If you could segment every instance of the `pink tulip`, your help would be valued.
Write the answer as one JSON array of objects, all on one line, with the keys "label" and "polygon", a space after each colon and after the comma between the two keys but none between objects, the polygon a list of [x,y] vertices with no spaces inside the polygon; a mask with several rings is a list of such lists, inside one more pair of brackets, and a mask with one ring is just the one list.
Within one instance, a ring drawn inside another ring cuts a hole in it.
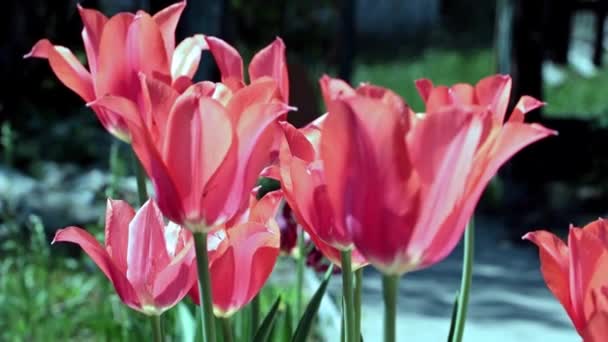
[{"label": "pink tulip", "polygon": [[425,115],[415,115],[399,96],[387,89],[367,84],[353,89],[342,81],[324,77],[321,82],[329,114],[324,123],[321,138],[321,154],[329,203],[336,218],[335,226],[352,239],[356,247],[370,263],[386,274],[396,275],[430,266],[442,260],[453,250],[460,238],[484,189],[499,167],[518,151],[531,143],[555,133],[539,125],[523,123],[523,114],[541,103],[530,98],[521,100],[510,120],[503,124],[510,87],[501,81],[506,77],[497,76],[483,81],[475,88],[468,85],[432,88],[432,84],[426,81],[423,94],[427,107]]},{"label": "pink tulip", "polygon": [[[192,85],[181,94],[171,87],[142,76],[143,107],[123,97],[107,96],[93,103],[94,107],[121,113],[126,119],[132,139],[132,146],[154,186],[157,202],[163,214],[173,221],[195,231],[208,231],[213,226],[226,223],[247,209],[250,194],[263,168],[270,163],[271,157],[269,151],[281,132],[277,121],[282,119],[290,108],[276,98],[277,87],[274,79],[267,79],[239,89],[233,92],[221,83],[203,82]],[[151,126],[145,122],[156,122]]]},{"label": "pink tulip", "polygon": [[[150,77],[154,77],[181,90],[189,86],[200,61],[202,50],[207,49],[205,38],[201,35],[190,36],[175,47],[175,30],[186,3],[182,1],[170,6],[152,16],[141,10],[135,14],[123,12],[108,18],[98,11],[77,6],[84,25],[82,34],[89,70],[85,68],[68,48],[58,45],[54,45],[47,39],[40,40],[25,57],[47,58],[53,71],[62,83],[76,93],[87,103],[95,100],[107,94],[125,97],[137,103],[141,98],[138,74],[142,73]],[[121,113],[94,108],[98,118],[108,132],[125,141],[131,140],[127,125]]]},{"label": "pink tulip", "polygon": [[[215,314],[222,317],[228,317],[249,303],[262,288],[270,275],[280,252],[280,233],[275,218],[277,214],[282,195],[279,190],[266,194],[260,201],[252,200],[250,209],[240,217],[235,224],[229,227],[225,226],[214,227],[208,238],[209,266],[211,278],[214,310]],[[198,288],[195,283],[191,293],[195,303],[200,303]]]},{"label": "pink tulip", "polygon": [[352,266],[355,270],[368,264],[365,259],[353,245],[352,238],[342,227],[335,224],[337,222],[327,196],[327,188],[323,166],[319,153],[319,138],[323,133],[323,123],[325,115],[307,126],[299,130],[287,123],[282,123],[285,136],[285,141],[280,150],[280,161],[279,170],[269,172],[274,174],[278,174],[285,197],[295,216],[317,248],[334,264],[341,266],[341,251],[352,249]]},{"label": "pink tulip", "polygon": [[574,326],[581,336],[585,337],[585,341],[602,341],[608,337],[607,315],[608,311],[608,279],[606,275],[608,271],[608,223],[601,218],[581,228],[571,226],[568,236],[568,245],[548,231],[536,231],[526,234],[523,238],[536,244],[539,248],[541,271],[548,288],[560,302],[568,314]]},{"label": "pink tulip", "polygon": [[79,245],[93,260],[111,282],[123,303],[136,310],[148,315],[159,315],[174,306],[185,296],[196,281],[196,267],[192,236],[190,232],[173,223],[165,225],[158,207],[151,201],[147,201],[137,213],[124,201],[108,200],[105,231],[105,248],[99,244],[95,238],[83,229],[76,227],[70,227],[58,230],[52,243],[71,242]]}]

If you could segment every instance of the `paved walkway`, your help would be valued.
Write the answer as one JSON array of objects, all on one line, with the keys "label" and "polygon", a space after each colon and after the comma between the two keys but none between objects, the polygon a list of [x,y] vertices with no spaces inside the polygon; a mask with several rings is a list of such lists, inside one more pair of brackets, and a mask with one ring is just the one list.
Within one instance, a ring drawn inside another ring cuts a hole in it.
[{"label": "paved walkway", "polygon": [[[536,248],[524,248],[501,242],[499,223],[478,218],[476,226],[476,242],[474,275],[470,306],[464,341],[480,342],[485,341],[499,342],[538,341],[568,342],[579,341],[579,337],[571,326],[567,316],[558,302],[546,288],[540,273]],[[399,302],[398,341],[445,341],[448,333],[453,300],[460,283],[462,250],[459,246],[449,258],[434,267],[407,275],[401,280]],[[365,272],[362,328],[365,341],[380,341],[382,336],[382,325],[383,307],[380,275],[369,267]],[[340,293],[341,285],[339,276],[332,279],[330,291],[336,295]]]}]

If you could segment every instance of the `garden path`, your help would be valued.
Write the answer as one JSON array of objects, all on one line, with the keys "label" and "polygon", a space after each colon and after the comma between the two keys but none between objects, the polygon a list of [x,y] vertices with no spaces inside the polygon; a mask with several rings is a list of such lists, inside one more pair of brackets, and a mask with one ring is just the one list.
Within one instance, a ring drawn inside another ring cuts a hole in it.
[{"label": "garden path", "polygon": [[[497,342],[536,341],[572,342],[579,339],[562,307],[547,289],[540,273],[536,246],[515,246],[504,239],[501,232],[505,231],[497,219],[477,218],[476,230],[475,264],[468,319],[463,340],[467,342],[477,342],[490,341]],[[462,246],[458,247],[445,261],[430,268],[404,276],[400,283],[398,330],[398,341],[445,341],[448,334],[450,318],[454,297],[460,285]],[[381,276],[369,266],[365,271],[362,316],[362,330],[365,341],[381,341],[383,309]],[[339,295],[341,287],[340,278],[336,276],[332,281],[330,291],[335,295]]]}]

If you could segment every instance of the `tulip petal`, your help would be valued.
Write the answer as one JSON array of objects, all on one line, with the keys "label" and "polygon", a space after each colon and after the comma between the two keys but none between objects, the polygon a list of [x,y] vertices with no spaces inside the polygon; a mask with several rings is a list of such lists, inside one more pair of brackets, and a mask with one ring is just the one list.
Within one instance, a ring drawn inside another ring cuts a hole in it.
[{"label": "tulip petal", "polygon": [[430,95],[434,87],[433,83],[431,80],[422,78],[424,79],[419,79],[415,81],[415,85],[419,94],[425,104],[428,100]]},{"label": "tulip petal", "polygon": [[298,130],[303,134],[313,147],[315,154],[315,159],[320,159],[320,148],[323,125],[327,116],[327,112],[326,114],[322,115],[304,127]]},{"label": "tulip petal", "polygon": [[276,224],[267,227],[258,223],[249,222],[230,228],[227,232],[227,238],[220,243],[229,245],[223,253],[214,255],[210,260],[210,268],[214,306],[223,316],[228,316],[249,303],[261,289],[271,273],[279,254],[280,238]]},{"label": "tulip petal", "polygon": [[475,87],[475,92],[478,103],[483,106],[490,106],[492,114],[493,113],[495,122],[502,123],[505,117],[510,95],[512,82],[510,77],[506,75],[493,75],[480,80]]},{"label": "tulip petal", "polygon": [[224,41],[215,37],[207,36],[205,37],[208,46],[221,73],[222,82],[225,83],[231,79],[243,82],[244,78],[243,62],[240,55],[236,49]]},{"label": "tulip petal", "polygon": [[261,172],[271,161],[270,150],[281,131],[280,127],[276,121],[291,108],[281,103],[269,103],[249,106],[241,116],[237,124],[236,128],[238,139],[238,162],[234,179],[231,185],[230,195],[226,203],[226,212],[228,216],[232,216],[233,214],[242,210],[246,207],[249,193],[254,186]]},{"label": "tulip petal", "polygon": [[77,227],[69,227],[67,228],[58,230],[52,243],[61,242],[71,242],[79,245],[84,251],[95,263],[112,283],[119,297],[125,304],[134,309],[139,310],[140,304],[137,294],[125,276],[116,266],[108,254],[94,237],[84,230]]},{"label": "tulip petal", "polygon": [[150,77],[140,74],[140,80],[142,89],[143,107],[143,117],[147,127],[149,127],[153,141],[156,143],[164,136],[166,129],[168,114],[179,95],[172,87],[163,82]]},{"label": "tulip petal", "polygon": [[[415,254],[425,251],[430,254],[428,250],[433,242],[438,236],[443,222],[455,208],[466,191],[467,178],[470,173],[482,130],[480,119],[470,112],[464,111],[458,107],[446,108],[443,112],[427,113],[427,115],[414,132],[411,140],[408,145],[410,149],[413,164],[418,172],[422,186],[422,204],[416,224],[416,228],[411,239],[416,245],[409,246],[409,250]],[[463,233],[464,225],[451,227],[457,232]],[[433,146],[433,150],[429,153],[428,146]]]},{"label": "tulip petal", "polygon": [[288,104],[289,100],[289,82],[285,51],[285,45],[282,40],[283,39],[277,37],[274,42],[258,52],[252,59],[249,65],[249,74],[251,82],[253,82],[261,77],[268,76],[276,81],[280,90],[282,101]]},{"label": "tulip petal", "polygon": [[82,32],[82,36],[89,66],[92,75],[96,75],[97,71],[97,60],[99,53],[99,46],[103,29],[108,20],[108,18],[99,11],[90,9],[85,9],[78,4],[77,6],[82,21],[84,25]]},{"label": "tulip petal", "polygon": [[370,211],[378,206],[368,206],[367,198],[372,198],[372,190],[376,185],[371,186],[376,177],[372,177],[376,174],[373,163],[374,158],[371,151],[370,142],[366,140],[356,116],[348,105],[342,101],[333,101],[328,103],[329,113],[324,123],[323,134],[321,138],[321,158],[324,163],[324,171],[328,194],[332,208],[337,219],[336,224],[346,227],[347,222],[341,221],[348,216],[359,220],[359,213],[367,211],[370,215],[378,213]]},{"label": "tulip petal", "polygon": [[171,308],[181,300],[189,291],[193,286],[197,285],[197,277],[195,259],[194,248],[190,247],[190,251],[178,260],[174,260],[164,269],[157,274],[152,291],[154,298],[154,302],[157,307],[166,308]]},{"label": "tulip petal", "polygon": [[67,87],[76,93],[87,102],[92,101],[95,97],[91,75],[68,48],[61,46],[54,46],[48,39],[44,39],[37,42],[29,53],[23,57],[28,58],[32,57],[39,58],[47,58],[52,69],[59,80]]},{"label": "tulip petal", "polygon": [[167,252],[165,240],[163,232],[164,228],[163,218],[161,212],[153,201],[148,200],[137,212],[128,227],[127,268],[126,274],[127,278],[142,298],[142,300],[153,300],[153,295],[152,291],[156,275],[170,263],[170,258]]},{"label": "tulip petal", "polygon": [[125,135],[129,136],[130,135],[127,122],[137,123],[141,121],[140,115],[137,107],[132,101],[126,98],[118,96],[107,95],[87,104],[90,107],[97,113],[101,122],[108,131],[119,136]]},{"label": "tulip petal", "polygon": [[137,124],[130,122],[129,128],[132,138],[132,147],[154,186],[156,196],[155,200],[164,215],[172,221],[180,224],[184,223],[185,217],[185,209],[182,202],[182,198],[174,181],[169,171],[152,139],[142,123]]},{"label": "tulip petal", "polygon": [[425,104],[426,109],[426,113],[430,113],[440,111],[442,107],[449,106],[453,104],[453,98],[450,94],[450,89],[445,86],[439,86],[432,89]]},{"label": "tulip petal", "polygon": [[575,317],[572,312],[573,305],[570,297],[569,276],[570,265],[569,258],[569,250],[562,240],[550,232],[544,231],[536,231],[525,234],[523,238],[532,242],[538,246],[541,265],[541,271],[546,284],[549,289],[567,311],[572,321],[575,321]]},{"label": "tulip petal", "polygon": [[[225,159],[233,143],[233,129],[225,110],[217,101],[203,97],[199,99],[197,93],[183,94],[177,101],[169,116],[163,155],[167,165],[171,165],[172,174],[187,211],[188,219],[198,221],[203,219],[201,210],[202,200],[206,194],[206,186]],[[205,222],[209,225],[213,222]]]},{"label": "tulip petal", "polygon": [[608,270],[608,251],[601,240],[599,240],[595,234],[589,234],[582,229],[571,227],[569,235],[568,244],[570,251],[570,256],[569,265],[571,269],[569,282],[572,307],[571,317],[576,328],[581,333],[584,329],[586,323],[595,310],[595,303],[592,295],[595,290],[600,291],[603,284],[605,284],[605,275]]},{"label": "tulip petal", "polygon": [[471,85],[463,83],[459,83],[454,85],[450,87],[449,92],[453,102],[458,105],[475,105],[475,89]]},{"label": "tulip petal", "polygon": [[198,34],[184,39],[176,48],[171,59],[171,77],[174,82],[182,76],[186,76],[191,79],[193,78],[200,63],[202,51],[209,49],[203,34]]},{"label": "tulip petal", "polygon": [[599,219],[590,223],[583,228],[586,233],[590,233],[594,235],[604,243],[608,249],[608,223],[605,219],[599,218]]},{"label": "tulip petal", "polygon": [[285,138],[289,148],[290,153],[295,157],[307,162],[312,162],[315,158],[315,151],[312,144],[308,140],[306,136],[299,130],[290,124],[286,122],[281,122],[280,124],[283,130]]},{"label": "tulip petal", "polygon": [[[137,76],[134,71],[130,69],[127,62],[121,59],[127,56],[127,36],[130,26],[134,19],[134,15],[130,13],[119,13],[108,20],[104,27],[99,44],[99,55],[97,61],[97,73],[95,79],[95,92],[101,96],[109,94],[135,99],[133,95],[134,90],[138,89],[137,80]],[[119,60],[117,60],[117,56],[121,56]]]},{"label": "tulip petal", "polygon": [[147,75],[152,75],[156,72],[163,74],[169,70],[169,56],[168,58],[162,34],[159,27],[153,19],[145,12],[138,13],[129,27],[126,40],[127,47],[126,54],[127,61],[132,71],[141,72]]},{"label": "tulip petal", "polygon": [[590,320],[581,335],[584,342],[601,342],[605,341],[608,334],[608,312],[597,312]]},{"label": "tulip petal", "polygon": [[510,122],[517,122],[524,123],[524,115],[529,112],[542,106],[546,104],[545,103],[534,98],[530,96],[522,96],[518,102],[514,110],[508,120]]},{"label": "tulip petal", "polygon": [[[356,94],[364,96],[373,99],[377,99],[382,103],[390,107],[392,111],[401,115],[406,115],[407,111],[407,106],[405,102],[399,95],[388,89],[379,86],[368,84],[364,84],[356,89]],[[408,120],[404,122],[409,123]]]},{"label": "tulip petal", "polygon": [[165,8],[154,15],[153,18],[160,29],[166,50],[168,60],[170,60],[175,48],[175,32],[177,25],[186,5],[186,1],[181,1]]},{"label": "tulip petal", "polygon": [[232,122],[236,125],[242,120],[246,121],[247,110],[251,107],[257,104],[266,104],[271,102],[275,97],[277,90],[277,85],[275,81],[270,79],[265,79],[240,89],[233,94],[227,105],[227,111],[231,118]]},{"label": "tulip petal", "polygon": [[128,225],[135,216],[135,212],[131,206],[125,201],[108,199],[107,204],[105,223],[105,241],[107,253],[112,259],[114,263],[122,273],[126,273],[127,269],[127,249],[129,238]]},{"label": "tulip petal", "polygon": [[327,106],[334,100],[345,98],[352,96],[356,94],[355,90],[347,83],[340,79],[332,78],[327,75],[323,75],[320,79],[319,82],[324,102]]},{"label": "tulip petal", "polygon": [[252,206],[248,221],[262,224],[266,224],[270,220],[274,220],[277,214],[280,205],[283,198],[283,192],[280,190],[276,190],[271,192],[266,193],[259,201]]}]

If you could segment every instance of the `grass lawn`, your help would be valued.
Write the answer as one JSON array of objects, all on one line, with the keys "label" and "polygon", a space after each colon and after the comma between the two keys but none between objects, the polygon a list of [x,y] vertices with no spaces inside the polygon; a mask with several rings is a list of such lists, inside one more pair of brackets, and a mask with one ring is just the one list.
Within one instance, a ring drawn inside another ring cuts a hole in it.
[{"label": "grass lawn", "polygon": [[[473,83],[486,76],[495,73],[495,58],[491,49],[452,50],[429,49],[416,58],[395,60],[379,63],[362,61],[357,64],[354,79],[355,83],[367,81],[391,88],[405,98],[410,105],[417,111],[422,111],[423,105],[414,86],[414,80],[424,77],[433,80],[435,84],[450,85],[459,82]],[[548,103],[546,110],[547,115],[554,117],[570,117],[597,118],[603,126],[608,123],[608,98],[605,94],[608,90],[608,68],[599,72],[597,76],[590,79],[583,78],[572,71],[568,71],[568,80],[562,85],[555,87],[545,87],[543,100]]]}]

